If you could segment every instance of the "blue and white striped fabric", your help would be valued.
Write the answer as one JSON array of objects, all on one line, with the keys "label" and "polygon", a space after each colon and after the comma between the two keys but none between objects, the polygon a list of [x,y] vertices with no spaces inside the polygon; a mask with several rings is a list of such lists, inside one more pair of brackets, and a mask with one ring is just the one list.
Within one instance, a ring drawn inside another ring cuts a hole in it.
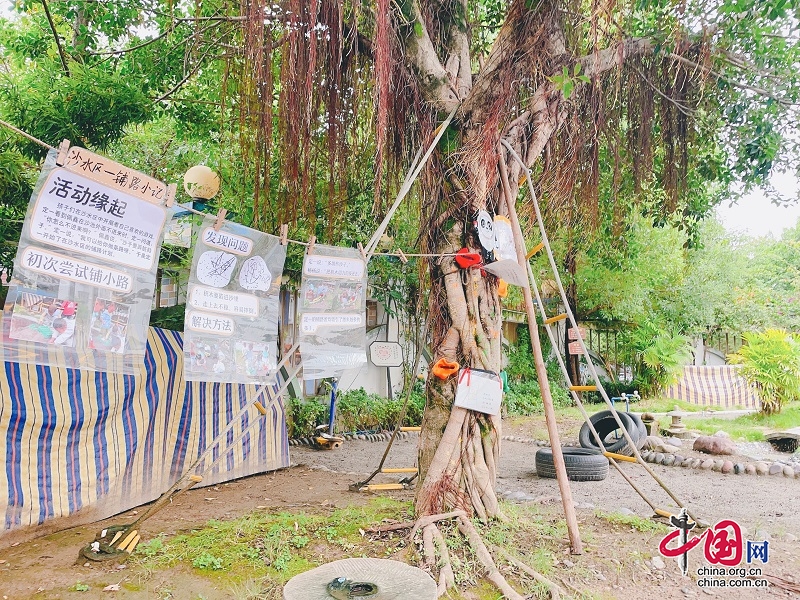
[{"label": "blue and white striped fabric", "polygon": [[[153,500],[171,485],[230,421],[239,408],[252,403],[257,393],[256,386],[184,381],[181,333],[150,329],[143,373],[136,376],[93,372],[0,361],[0,464],[5,465],[4,477],[0,477],[0,537],[11,532],[35,534],[100,519]],[[228,454],[208,473],[203,473],[203,465],[198,470],[207,485],[289,466],[288,445],[284,407],[273,385],[261,402],[269,407],[264,418],[253,408],[211,454],[211,461],[224,451]],[[232,446],[233,440],[252,419],[260,419],[240,442]]]}]

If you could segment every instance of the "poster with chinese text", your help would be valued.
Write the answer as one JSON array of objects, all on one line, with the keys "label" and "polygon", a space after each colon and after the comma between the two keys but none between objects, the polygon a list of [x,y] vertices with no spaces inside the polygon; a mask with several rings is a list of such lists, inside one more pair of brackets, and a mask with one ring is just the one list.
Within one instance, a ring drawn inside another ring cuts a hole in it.
[{"label": "poster with chinese text", "polygon": [[164,184],[80,148],[72,147],[64,166],[56,166],[56,151],[50,151],[33,192],[24,223],[4,311],[3,328],[3,346],[9,359],[19,362],[133,374],[139,371],[143,360],[162,235],[166,216],[162,198],[167,188]]},{"label": "poster with chinese text", "polygon": [[226,220],[217,231],[214,227],[216,217],[208,216],[201,226],[194,251],[186,304],[184,346],[184,375],[187,380],[265,384],[275,381],[277,362],[277,346],[280,285],[287,248],[280,244],[279,238]]},{"label": "poster with chinese text", "polygon": [[304,379],[317,379],[341,375],[343,370],[362,367],[366,362],[366,311],[367,269],[363,258],[357,250],[316,244],[311,254],[306,254],[303,266],[299,305],[299,335]]}]

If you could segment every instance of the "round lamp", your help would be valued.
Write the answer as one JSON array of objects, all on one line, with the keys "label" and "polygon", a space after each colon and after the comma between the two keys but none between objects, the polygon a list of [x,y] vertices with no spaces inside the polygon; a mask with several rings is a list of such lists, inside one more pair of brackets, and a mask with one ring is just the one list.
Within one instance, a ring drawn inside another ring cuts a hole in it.
[{"label": "round lamp", "polygon": [[204,165],[197,165],[189,169],[184,176],[184,189],[189,196],[196,200],[205,201],[210,200],[218,193],[220,185],[220,178],[213,170]]}]

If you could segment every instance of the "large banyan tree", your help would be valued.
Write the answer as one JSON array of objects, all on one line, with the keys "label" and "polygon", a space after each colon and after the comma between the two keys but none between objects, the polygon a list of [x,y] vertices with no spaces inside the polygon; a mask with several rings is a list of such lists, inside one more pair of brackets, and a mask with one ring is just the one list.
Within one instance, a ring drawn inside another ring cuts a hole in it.
[{"label": "large banyan tree", "polygon": [[[134,82],[161,107],[175,107],[179,119],[200,111],[220,110],[221,140],[241,147],[237,176],[250,194],[252,225],[275,233],[282,222],[332,243],[359,188],[372,183],[372,211],[380,218],[416,152],[431,143],[437,125],[452,113],[453,119],[418,179],[415,196],[420,208],[419,246],[430,255],[428,306],[432,355],[469,368],[501,370],[501,312],[497,278],[478,269],[461,270],[451,255],[460,249],[481,250],[474,223],[478,210],[502,216],[519,197],[523,224],[531,206],[518,187],[528,172],[543,203],[547,224],[566,233],[566,272],[574,267],[574,246],[600,229],[620,237],[628,211],[646,212],[658,222],[693,226],[734,183],[766,184],[776,165],[797,170],[798,0],[373,0],[267,0],[111,3],[79,1],[52,4],[55,18],[38,16],[41,32],[52,26],[63,73],[53,79],[77,81],[91,69]],[[494,487],[499,457],[500,419],[453,408],[456,378],[427,380],[427,402],[419,451],[420,480],[416,508],[421,519],[449,511],[485,519],[502,518]],[[81,131],[37,131],[42,124],[20,107],[6,110],[17,124],[51,141],[65,134],[80,141]],[[517,598],[495,569],[490,576],[509,598]],[[468,520],[461,518],[459,528],[473,538]],[[143,40],[129,23],[145,23]],[[512,159],[509,147],[524,161],[524,167]]]}]

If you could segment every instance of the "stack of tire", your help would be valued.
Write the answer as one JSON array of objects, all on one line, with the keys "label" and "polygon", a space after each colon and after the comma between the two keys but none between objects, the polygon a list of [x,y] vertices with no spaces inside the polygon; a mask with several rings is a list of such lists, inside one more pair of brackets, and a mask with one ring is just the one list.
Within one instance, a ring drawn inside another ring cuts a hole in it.
[{"label": "stack of tire", "polygon": [[641,449],[647,439],[647,431],[639,415],[635,413],[605,410],[591,416],[590,421],[602,441],[603,447],[599,446],[588,425],[584,422],[579,433],[579,443],[582,448],[619,454],[626,456],[634,456],[634,451],[620,430],[618,422],[614,415],[614,411],[637,448]]},{"label": "stack of tire", "polygon": [[[606,410],[597,413],[589,418],[603,443],[602,449],[598,446],[588,425],[584,422],[579,434],[580,448],[564,447],[562,450],[568,478],[573,481],[600,481],[606,478],[609,470],[609,462],[602,452],[610,452],[630,456],[634,453],[621,431],[612,411]],[[647,435],[646,429],[640,417],[636,413],[616,412],[638,450],[644,445]],[[556,474],[551,448],[542,448],[537,451],[535,459],[536,470],[538,477],[555,478]]]}]

